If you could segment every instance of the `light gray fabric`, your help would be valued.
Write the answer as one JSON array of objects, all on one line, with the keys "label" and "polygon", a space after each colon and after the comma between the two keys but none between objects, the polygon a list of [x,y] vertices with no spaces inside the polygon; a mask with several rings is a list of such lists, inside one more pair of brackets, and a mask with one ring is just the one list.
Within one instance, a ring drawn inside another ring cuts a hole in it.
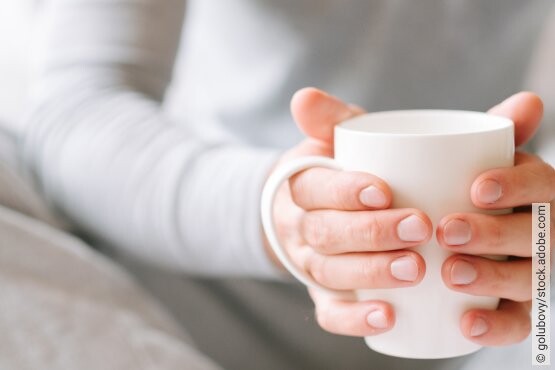
[{"label": "light gray fabric", "polygon": [[69,227],[60,217],[52,212],[33,186],[31,180],[23,178],[18,154],[16,138],[15,134],[4,129],[0,128],[0,204],[7,207],[40,220],[52,226],[60,229],[64,229]]},{"label": "light gray fabric", "polygon": [[[295,89],[313,84],[371,110],[422,108],[447,108],[484,110],[523,87],[536,39],[552,6],[552,0],[493,0],[489,1],[321,0],[190,0],[186,11],[182,0],[52,0],[46,11],[44,25],[39,28],[43,46],[25,131],[22,140],[26,166],[52,204],[99,244],[109,244],[114,255],[124,252],[174,270],[174,274],[138,265],[134,269],[145,284],[169,306],[210,356],[232,369],[353,369],[460,369],[524,369],[529,365],[528,344],[483,351],[473,356],[445,361],[414,361],[385,357],[365,349],[361,340],[331,336],[320,331],[312,320],[312,306],[301,287],[241,281],[184,280],[182,273],[276,276],[261,249],[258,210],[259,189],[279,150],[291,146],[301,138],[289,116],[288,102]],[[178,64],[172,64],[179,44]],[[541,145],[554,145],[548,138]],[[170,83],[167,97],[162,96]],[[555,80],[544,85],[554,87]]]},{"label": "light gray fabric", "polygon": [[[194,348],[190,339],[172,317],[123,270],[92,250],[81,241],[47,224],[60,225],[54,215],[45,212],[45,206],[13,166],[13,152],[9,151],[11,141],[0,133],[0,369],[34,370],[43,369],[58,370],[185,369],[207,370],[220,368]],[[2,200],[9,200],[10,210]],[[32,218],[13,209],[28,213]]]},{"label": "light gray fabric", "polygon": [[29,111],[22,140],[26,165],[53,205],[96,239],[118,247],[164,267],[201,274],[242,274],[274,277],[277,273],[261,246],[261,233],[258,212],[262,183],[275,157],[275,150],[228,143],[208,142],[195,136],[188,127],[171,120],[161,110],[161,98],[170,79],[184,14],[184,1],[176,0],[99,0],[52,0],[44,4],[42,26],[38,28],[37,37],[43,39],[37,52],[38,73],[31,88]]},{"label": "light gray fabric", "polygon": [[[189,1],[185,10],[185,0],[48,0],[38,34],[41,42],[23,144],[25,163],[52,204],[97,240],[168,268],[205,275],[244,275],[274,277],[278,275],[262,251],[259,210],[260,188],[276,158],[277,150],[293,146],[301,137],[290,117],[287,104],[294,90],[312,84],[371,110],[423,108],[487,109],[524,86],[537,38],[553,5],[551,0],[493,0],[489,2],[376,0],[323,1],[311,0],[281,2],[270,0]],[[553,147],[549,138],[539,144]],[[555,103],[547,100],[548,112]]]}]

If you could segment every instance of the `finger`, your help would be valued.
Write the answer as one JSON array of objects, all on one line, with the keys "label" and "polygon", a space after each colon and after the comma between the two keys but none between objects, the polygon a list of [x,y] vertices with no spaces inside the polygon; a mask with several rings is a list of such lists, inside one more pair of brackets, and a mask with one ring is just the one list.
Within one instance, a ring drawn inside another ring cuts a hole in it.
[{"label": "finger", "polygon": [[364,113],[361,108],[354,105],[350,105],[316,88],[308,87],[300,90],[295,93],[291,101],[291,111],[294,119],[302,132],[309,137],[319,140],[331,146],[333,141],[333,129],[335,125],[349,118]]},{"label": "finger", "polygon": [[353,211],[357,210],[380,209],[389,207],[392,199],[391,191],[386,183],[376,176],[362,172],[355,172],[339,171],[321,168],[311,168],[291,177],[289,181],[292,198],[297,205],[305,210],[328,209],[349,210]]},{"label": "finger", "polygon": [[508,255],[526,257],[531,257],[531,240],[532,230],[530,213],[516,213],[505,215],[489,215],[470,213],[458,213],[446,216],[440,221],[436,231],[436,236],[440,245],[457,253],[471,254]]},{"label": "finger", "polygon": [[381,301],[366,301],[360,302],[339,300],[311,289],[310,294],[315,303],[315,313],[318,324],[325,330],[335,334],[353,336],[367,336],[379,334],[387,331],[393,327],[395,322],[395,316],[393,308],[388,303]]},{"label": "finger", "polygon": [[485,172],[479,176],[472,185],[471,190],[471,197],[474,204],[478,207],[486,209],[495,209],[515,207],[523,205],[528,205],[534,202],[549,202],[555,198],[555,169],[550,165],[543,161],[539,157],[526,153],[517,153],[515,157],[515,167],[494,169]]},{"label": "finger", "polygon": [[500,304],[497,310],[492,310],[476,309],[467,311],[461,318],[461,330],[464,336],[474,342],[484,346],[501,346],[508,345],[520,342],[527,338],[531,329],[531,325],[529,311],[530,302],[523,303],[506,300],[501,300]]},{"label": "finger", "polygon": [[333,256],[323,255],[316,253],[306,253],[303,261],[298,261],[317,283],[331,289],[340,290],[385,288],[407,287],[418,284],[422,279],[425,273],[425,263],[422,257],[416,252],[407,250],[396,251],[367,253],[355,253]]},{"label": "finger", "polygon": [[490,109],[488,113],[506,117],[512,119],[515,125],[515,145],[518,146],[523,144],[531,138],[538,129],[543,113],[543,102],[536,94],[529,92],[520,92],[508,98],[498,105]]},{"label": "finger", "polygon": [[303,215],[300,227],[301,235],[306,242],[319,253],[332,255],[350,252],[373,252],[400,249],[417,246],[429,240],[432,235],[433,226],[428,217],[421,211],[414,209],[392,209],[381,211],[352,212],[329,210],[308,212]]},{"label": "finger", "polygon": [[490,296],[510,299],[516,301],[527,301],[531,299],[531,259],[524,259],[504,261],[496,261],[481,257],[462,255],[457,254],[450,257],[445,261],[442,267],[442,278],[446,285],[451,289],[469,294],[481,296]]}]

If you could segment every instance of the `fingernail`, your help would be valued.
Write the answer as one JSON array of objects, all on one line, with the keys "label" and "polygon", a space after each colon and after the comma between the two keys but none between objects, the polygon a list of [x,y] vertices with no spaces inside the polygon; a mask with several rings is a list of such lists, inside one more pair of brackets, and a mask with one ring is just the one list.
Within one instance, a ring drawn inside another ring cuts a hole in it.
[{"label": "fingernail", "polygon": [[377,310],[370,312],[367,316],[367,323],[371,326],[378,329],[383,329],[388,327],[388,324],[387,319],[385,315],[382,311],[378,310]]},{"label": "fingernail", "polygon": [[428,228],[422,219],[415,215],[411,215],[404,219],[398,224],[397,228],[397,232],[398,236],[401,240],[411,242],[415,242],[422,241],[426,239],[428,235]]},{"label": "fingernail", "polygon": [[378,208],[383,207],[387,204],[387,199],[385,195],[382,190],[381,190],[375,186],[371,185],[360,192],[359,197],[360,201],[365,205],[369,207]]},{"label": "fingernail", "polygon": [[503,193],[501,185],[495,180],[488,179],[481,182],[478,187],[477,192],[477,197],[480,202],[485,203],[491,204],[495,202],[500,199]]},{"label": "fingernail", "polygon": [[471,240],[471,228],[469,223],[463,220],[459,219],[452,219],[445,224],[443,228],[443,236],[444,240],[448,245],[452,245],[454,246],[459,245],[463,245],[467,243]]},{"label": "fingernail", "polygon": [[470,333],[471,337],[476,337],[482,335],[488,331],[489,327],[487,323],[483,318],[477,317],[474,321],[471,328]]},{"label": "fingernail", "polygon": [[394,260],[391,264],[390,269],[391,273],[396,279],[404,281],[415,281],[418,276],[418,266],[414,259],[408,256],[404,256]]},{"label": "fingernail", "polygon": [[453,263],[451,270],[451,282],[456,285],[465,285],[469,284],[475,280],[477,276],[477,272],[473,265],[466,261],[462,260],[458,260]]}]

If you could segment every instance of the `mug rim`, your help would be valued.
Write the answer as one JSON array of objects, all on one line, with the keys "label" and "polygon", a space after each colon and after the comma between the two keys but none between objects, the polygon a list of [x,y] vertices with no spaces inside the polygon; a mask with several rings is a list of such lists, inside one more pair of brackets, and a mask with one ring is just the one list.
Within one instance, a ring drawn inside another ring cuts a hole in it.
[{"label": "mug rim", "polygon": [[[435,137],[456,136],[478,134],[505,130],[513,127],[514,123],[509,118],[476,111],[433,109],[413,109],[409,110],[396,110],[382,111],[367,113],[348,119],[335,126],[335,132],[341,131],[347,133],[354,133],[358,135],[371,136],[404,137]],[[419,118],[434,117],[435,119],[445,117],[450,117],[460,119],[465,117],[483,120],[478,124],[484,126],[479,128],[476,122],[461,129],[462,125],[457,125],[456,130],[451,131],[433,132],[401,132],[387,131],[386,126],[385,117],[389,120],[397,120],[409,117],[414,118]],[[364,122],[369,123],[368,120],[376,120],[375,123],[381,125],[381,131],[373,131],[369,129],[363,129],[359,126]]]}]

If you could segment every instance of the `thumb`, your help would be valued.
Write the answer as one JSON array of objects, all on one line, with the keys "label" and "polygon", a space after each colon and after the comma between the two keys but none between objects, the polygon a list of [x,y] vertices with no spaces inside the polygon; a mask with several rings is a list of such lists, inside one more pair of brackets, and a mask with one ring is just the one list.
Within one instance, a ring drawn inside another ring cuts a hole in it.
[{"label": "thumb", "polygon": [[490,109],[488,113],[509,118],[514,121],[515,129],[515,145],[518,146],[523,144],[533,136],[539,127],[543,112],[543,102],[536,94],[529,92],[520,92],[508,98],[496,106]]},{"label": "thumb", "polygon": [[354,105],[350,105],[316,88],[308,87],[300,90],[295,93],[291,101],[291,109],[292,115],[297,125],[302,132],[310,138],[321,143],[318,144],[332,148],[333,144],[333,130],[335,125],[347,119],[364,113],[364,110]]}]

